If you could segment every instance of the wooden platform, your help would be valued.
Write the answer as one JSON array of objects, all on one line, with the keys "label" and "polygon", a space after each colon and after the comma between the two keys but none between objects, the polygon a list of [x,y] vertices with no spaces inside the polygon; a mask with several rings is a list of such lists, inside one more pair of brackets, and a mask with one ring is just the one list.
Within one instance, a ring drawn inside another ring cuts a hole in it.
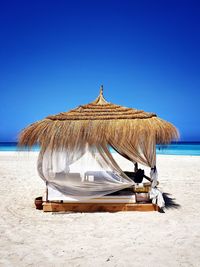
[{"label": "wooden platform", "polygon": [[46,212],[109,212],[130,211],[139,211],[143,212],[152,211],[158,211],[158,206],[151,203],[140,204],[138,203],[134,204],[114,203],[115,204],[109,203],[69,203],[49,202],[43,202],[43,211]]}]

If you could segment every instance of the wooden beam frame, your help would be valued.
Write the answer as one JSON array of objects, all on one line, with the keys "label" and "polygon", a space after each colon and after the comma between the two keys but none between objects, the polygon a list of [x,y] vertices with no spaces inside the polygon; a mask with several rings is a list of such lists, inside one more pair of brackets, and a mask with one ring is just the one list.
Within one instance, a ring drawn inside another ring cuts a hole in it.
[{"label": "wooden beam frame", "polygon": [[143,204],[139,203],[134,204],[118,203],[67,203],[53,202],[47,201],[49,202],[43,202],[43,211],[46,212],[109,212],[130,211],[139,211],[143,212],[152,211],[158,211],[158,206],[151,203],[147,203]]}]

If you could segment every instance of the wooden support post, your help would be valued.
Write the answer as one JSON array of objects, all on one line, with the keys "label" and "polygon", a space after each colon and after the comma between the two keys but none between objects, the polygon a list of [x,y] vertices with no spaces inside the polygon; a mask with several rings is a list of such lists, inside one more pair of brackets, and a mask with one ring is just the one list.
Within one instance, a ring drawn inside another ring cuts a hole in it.
[{"label": "wooden support post", "polygon": [[48,202],[48,181],[46,181],[46,202]]}]

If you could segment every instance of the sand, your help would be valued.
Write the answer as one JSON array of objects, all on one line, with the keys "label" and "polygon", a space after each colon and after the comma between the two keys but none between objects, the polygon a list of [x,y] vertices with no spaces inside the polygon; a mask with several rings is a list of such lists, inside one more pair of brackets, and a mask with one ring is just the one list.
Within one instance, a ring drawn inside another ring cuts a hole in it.
[{"label": "sand", "polygon": [[0,152],[0,266],[96,266],[118,266],[122,267],[133,266],[155,266],[200,266],[200,157],[191,156],[158,156],[158,166],[161,190],[168,194],[168,203],[171,203],[164,214],[156,212],[96,213],[90,214],[72,213],[60,214],[44,213],[35,209],[33,203],[34,198],[41,195],[45,191],[43,182],[38,176],[36,169],[37,152],[28,153],[16,152]]}]

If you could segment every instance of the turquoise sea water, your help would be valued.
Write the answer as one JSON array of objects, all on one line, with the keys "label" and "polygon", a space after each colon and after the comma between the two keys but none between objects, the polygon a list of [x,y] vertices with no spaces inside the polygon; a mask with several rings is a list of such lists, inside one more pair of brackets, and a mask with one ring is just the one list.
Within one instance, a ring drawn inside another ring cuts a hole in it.
[{"label": "turquoise sea water", "polygon": [[[180,142],[176,143],[173,143],[169,145],[165,146],[157,146],[157,154],[164,155],[187,155],[200,156],[200,142]],[[17,143],[13,142],[0,142],[0,151],[18,151],[23,150],[18,147],[17,148]],[[35,146],[30,150],[33,151],[39,151],[39,146]],[[28,151],[28,149],[24,150],[27,151]]]},{"label": "turquoise sea water", "polygon": [[157,149],[156,149],[158,156],[159,154],[164,155],[185,155],[200,156],[200,142],[179,142],[177,143],[173,143],[167,146],[157,146]]}]

